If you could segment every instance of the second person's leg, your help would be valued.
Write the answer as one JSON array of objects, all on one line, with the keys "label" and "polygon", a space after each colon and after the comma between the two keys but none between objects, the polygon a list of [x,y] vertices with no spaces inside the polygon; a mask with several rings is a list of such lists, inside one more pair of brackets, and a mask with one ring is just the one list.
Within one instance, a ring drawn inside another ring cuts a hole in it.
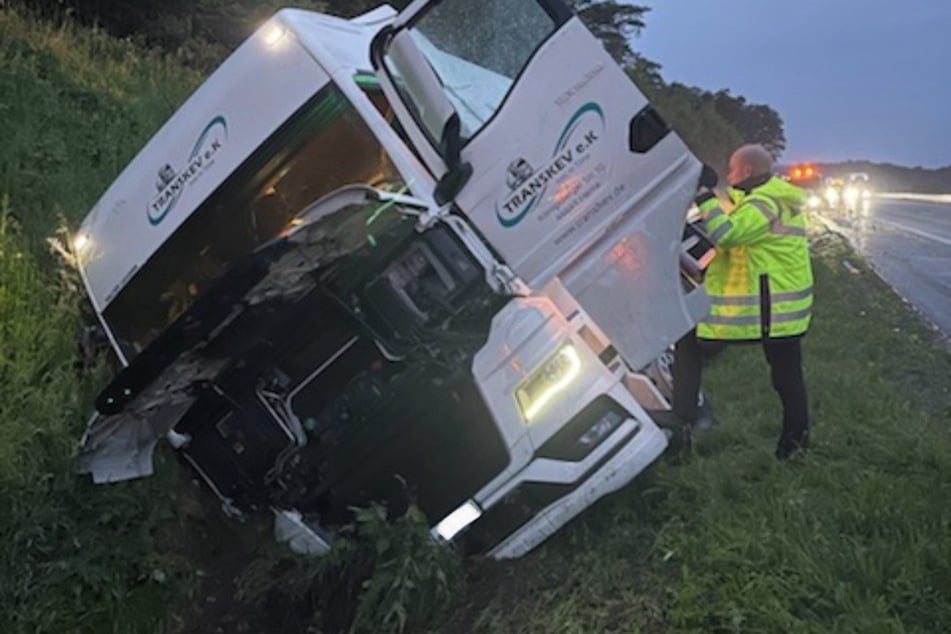
[{"label": "second person's leg", "polygon": [[770,366],[772,385],[781,398],[783,409],[783,419],[782,430],[776,452],[777,457],[787,458],[798,450],[807,449],[809,437],[808,401],[802,368],[801,355],[801,338],[795,338],[764,340],[763,345],[764,352]]}]

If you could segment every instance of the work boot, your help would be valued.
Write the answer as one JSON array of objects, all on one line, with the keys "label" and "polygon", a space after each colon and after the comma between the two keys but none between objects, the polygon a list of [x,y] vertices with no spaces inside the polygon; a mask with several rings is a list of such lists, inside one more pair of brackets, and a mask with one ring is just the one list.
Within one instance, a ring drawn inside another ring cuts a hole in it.
[{"label": "work boot", "polygon": [[807,430],[797,438],[785,437],[781,437],[776,449],[775,454],[776,458],[782,461],[788,461],[795,458],[803,458],[809,446],[809,435]]},{"label": "work boot", "polygon": [[675,457],[688,453],[692,447],[692,434],[691,425],[683,420],[671,410],[648,410],[648,413],[655,423],[664,431],[668,440],[668,453]]}]

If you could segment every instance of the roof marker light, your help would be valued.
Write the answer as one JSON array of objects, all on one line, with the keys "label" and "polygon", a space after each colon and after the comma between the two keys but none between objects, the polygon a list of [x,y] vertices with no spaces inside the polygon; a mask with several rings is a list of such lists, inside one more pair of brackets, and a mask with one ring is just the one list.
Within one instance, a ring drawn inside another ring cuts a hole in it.
[{"label": "roof marker light", "polygon": [[75,253],[80,253],[88,246],[89,242],[89,235],[82,233],[75,236],[73,240],[73,248]]},{"label": "roof marker light", "polygon": [[263,36],[264,43],[271,48],[275,48],[287,35],[287,30],[279,24],[271,24],[266,27]]}]

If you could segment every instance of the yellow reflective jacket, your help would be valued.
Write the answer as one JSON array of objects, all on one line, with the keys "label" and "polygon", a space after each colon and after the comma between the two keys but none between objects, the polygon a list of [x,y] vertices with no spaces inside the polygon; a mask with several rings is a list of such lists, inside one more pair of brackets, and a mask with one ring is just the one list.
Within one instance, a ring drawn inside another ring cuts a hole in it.
[{"label": "yellow reflective jacket", "polygon": [[706,272],[706,288],[712,300],[711,314],[698,325],[698,338],[720,340],[757,340],[803,335],[809,328],[813,298],[813,277],[803,207],[807,196],[804,191],[774,176],[762,184],[735,196],[736,206],[730,213],[724,212],[716,198],[703,202],[700,206],[707,232],[717,248],[717,254]]}]

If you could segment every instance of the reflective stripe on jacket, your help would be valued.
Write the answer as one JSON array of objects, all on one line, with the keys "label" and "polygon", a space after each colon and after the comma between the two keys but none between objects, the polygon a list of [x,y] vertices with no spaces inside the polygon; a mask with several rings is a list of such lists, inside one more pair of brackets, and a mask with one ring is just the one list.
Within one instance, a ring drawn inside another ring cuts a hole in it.
[{"label": "reflective stripe on jacket", "polygon": [[764,183],[739,196],[733,212],[725,213],[715,198],[701,204],[706,230],[717,248],[717,254],[706,272],[706,288],[712,300],[711,314],[698,326],[698,338],[719,340],[755,340],[802,335],[809,329],[813,299],[813,277],[803,207],[806,196],[804,191],[778,178],[771,178]]}]

